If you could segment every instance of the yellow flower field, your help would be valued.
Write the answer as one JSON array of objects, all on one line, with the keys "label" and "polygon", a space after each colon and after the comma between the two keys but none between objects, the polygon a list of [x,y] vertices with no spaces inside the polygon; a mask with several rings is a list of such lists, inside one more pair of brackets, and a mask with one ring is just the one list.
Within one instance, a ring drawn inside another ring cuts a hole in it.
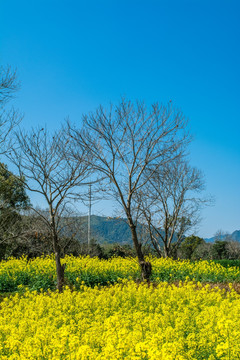
[{"label": "yellow flower field", "polygon": [[[165,259],[150,258],[153,268],[152,281],[151,286],[134,281],[140,276],[137,260],[130,258],[115,258],[108,260],[100,260],[96,258],[67,256],[63,260],[66,264],[65,280],[68,285],[62,294],[55,291],[56,282],[54,258],[50,256],[29,260],[25,257],[0,262],[0,292],[14,293],[10,296],[2,296],[0,304],[0,359],[7,360],[20,359],[59,360],[63,359],[76,360],[120,359],[183,360],[240,360],[240,296],[235,290],[240,282],[240,271],[238,267],[226,268],[213,262],[203,261],[194,262]],[[210,285],[215,282],[222,283],[226,290]]]},{"label": "yellow flower field", "polygon": [[[139,278],[139,269],[137,260],[133,258],[114,258],[107,260],[99,260],[98,258],[66,256],[63,261],[67,264],[65,273],[66,283],[70,286],[78,287],[80,282],[84,281],[86,285],[92,286],[99,285],[106,285],[115,283],[122,279],[135,279]],[[175,261],[170,259],[156,258],[150,258],[153,269],[151,281],[158,282],[165,281],[172,282],[189,279],[204,282],[240,282],[240,271],[239,267],[232,267],[226,268],[211,261],[202,261],[192,262],[184,260],[180,261]],[[31,290],[50,289],[55,289],[56,285],[55,265],[54,258],[50,256],[33,259],[28,261],[26,257],[19,259],[11,259],[0,262],[0,292],[7,292],[18,291],[18,285],[28,286]]]},{"label": "yellow flower field", "polygon": [[210,289],[209,285],[204,286],[199,283],[187,282],[181,283],[177,286],[164,283],[160,283],[156,286],[140,285],[128,280],[108,287],[99,287],[91,288],[81,283],[79,291],[67,289],[61,294],[54,292],[46,292],[40,293],[28,291],[21,295],[17,294],[2,301],[0,309],[0,359],[4,360],[23,359],[44,359],[48,360],[73,359],[124,359],[201,360],[228,359],[235,360],[240,359],[240,296],[233,290],[227,291],[216,288]]}]

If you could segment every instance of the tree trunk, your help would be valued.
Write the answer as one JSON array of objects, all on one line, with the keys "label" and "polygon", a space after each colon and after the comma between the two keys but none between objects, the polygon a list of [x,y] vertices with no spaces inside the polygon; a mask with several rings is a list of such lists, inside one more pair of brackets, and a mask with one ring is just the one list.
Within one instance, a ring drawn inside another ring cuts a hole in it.
[{"label": "tree trunk", "polygon": [[59,251],[55,251],[55,261],[56,265],[57,279],[57,289],[60,293],[61,292],[63,291],[64,279],[64,272],[66,264],[61,264],[60,253]]},{"label": "tree trunk", "polygon": [[61,251],[59,246],[59,242],[58,235],[55,228],[55,220],[52,216],[52,223],[51,221],[52,229],[52,237],[53,247],[55,254],[56,271],[57,275],[57,289],[60,293],[61,292],[63,291],[64,279],[64,272],[66,264],[61,265]]},{"label": "tree trunk", "polygon": [[170,250],[166,243],[164,243],[164,257],[167,258],[170,256]]},{"label": "tree trunk", "polygon": [[150,262],[145,261],[141,246],[141,242],[140,244],[137,237],[136,227],[131,218],[129,219],[128,219],[132,237],[133,242],[137,255],[139,264],[141,271],[141,276],[143,281],[149,281],[152,271],[152,267]]}]

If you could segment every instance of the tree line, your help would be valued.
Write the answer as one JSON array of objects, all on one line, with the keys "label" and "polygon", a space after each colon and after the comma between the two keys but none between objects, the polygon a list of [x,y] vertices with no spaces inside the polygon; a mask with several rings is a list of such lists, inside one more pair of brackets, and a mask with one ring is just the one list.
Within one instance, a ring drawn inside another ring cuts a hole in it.
[{"label": "tree line", "polygon": [[[140,267],[142,279],[149,280],[151,273],[151,263],[146,260],[144,250],[146,242],[150,242],[157,256],[175,257],[186,235],[199,221],[200,208],[211,201],[201,195],[204,188],[204,177],[200,171],[190,165],[187,154],[189,145],[192,140],[188,130],[188,123],[184,115],[169,102],[166,106],[155,103],[149,107],[139,101],[133,102],[123,97],[117,105],[111,105],[107,108],[100,106],[93,112],[84,115],[77,125],[68,121],[62,124],[61,128],[50,133],[45,126],[26,131],[19,126],[20,116],[15,110],[8,108],[7,104],[19,87],[16,75],[10,68],[1,68],[0,79],[0,154],[6,156],[16,170],[13,175],[2,161],[0,169],[1,182],[0,189],[0,219],[1,223],[0,240],[2,245],[11,239],[22,239],[23,245],[26,240],[50,239],[52,249],[55,255],[57,278],[57,287],[61,292],[64,282],[64,266],[61,260],[66,249],[76,240],[76,234],[80,229],[74,227],[75,214],[73,205],[78,201],[87,202],[86,186],[92,184],[94,194],[99,198],[110,198],[117,202],[121,213],[127,220],[131,232],[132,242]],[[32,206],[26,192],[34,193],[43,198],[47,206],[45,210]],[[144,224],[144,231],[138,232],[138,223]]]}]

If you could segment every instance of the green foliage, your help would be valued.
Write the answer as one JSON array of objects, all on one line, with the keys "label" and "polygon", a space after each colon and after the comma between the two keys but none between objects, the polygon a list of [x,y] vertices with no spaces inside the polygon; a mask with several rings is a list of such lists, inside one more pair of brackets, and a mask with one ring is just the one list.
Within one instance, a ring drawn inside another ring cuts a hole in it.
[{"label": "green foliage", "polygon": [[27,209],[30,204],[29,199],[24,189],[23,180],[16,176],[8,170],[6,165],[0,162],[0,241],[1,243],[0,258],[5,258],[6,256],[13,255],[13,249],[17,247],[14,245],[16,245],[18,238],[23,229],[22,217],[20,214],[20,210]]},{"label": "green foliage", "polygon": [[214,262],[220,264],[222,266],[227,268],[232,267],[239,267],[240,269],[240,260],[234,260],[222,259],[220,260],[214,260]]},{"label": "green foliage", "polygon": [[180,247],[181,255],[182,258],[187,259],[194,259],[196,250],[197,249],[199,245],[201,245],[205,243],[204,239],[194,235],[192,235],[190,236],[185,238]]},{"label": "green foliage", "polygon": [[218,260],[222,259],[226,259],[228,257],[227,248],[227,241],[223,240],[225,241],[220,240],[216,240],[212,246],[212,251],[211,249],[212,254],[212,258]]},{"label": "green foliage", "polygon": [[24,179],[22,179],[16,176],[8,170],[6,165],[0,162],[0,207],[1,211],[8,209],[13,210],[26,209],[30,205],[29,200],[25,190],[23,184]]},{"label": "green foliage", "polygon": [[102,245],[103,254],[103,258],[108,259],[114,257],[120,257],[124,258],[134,256],[134,257],[136,256],[135,251],[130,245],[126,244],[122,245],[117,243],[113,244],[108,244]]},{"label": "green foliage", "polygon": [[51,274],[46,274],[30,273],[26,272],[18,272],[13,275],[5,273],[0,275],[0,292],[14,292],[19,291],[19,288],[24,287],[28,287],[30,291],[43,289],[45,291],[50,289],[52,290],[56,288],[56,281]]}]

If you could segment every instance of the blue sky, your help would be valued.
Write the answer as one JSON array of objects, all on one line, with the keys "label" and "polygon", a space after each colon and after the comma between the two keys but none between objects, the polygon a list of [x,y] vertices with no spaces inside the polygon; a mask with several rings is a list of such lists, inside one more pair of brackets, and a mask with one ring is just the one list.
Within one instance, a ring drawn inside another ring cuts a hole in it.
[{"label": "blue sky", "polygon": [[[203,171],[206,183],[206,192],[215,197],[215,206],[206,208],[202,213],[203,218],[198,234],[205,237],[211,237],[219,229],[230,232],[240,228],[240,140],[240,69],[240,27],[239,22],[240,2],[232,0],[177,0],[137,0],[100,0],[90,1],[36,0],[20,1],[9,0],[0,2],[0,65],[8,64],[18,69],[18,76],[22,86],[13,104],[25,114],[22,125],[26,128],[47,124],[49,129],[54,129],[68,116],[74,123],[80,119],[82,114],[93,110],[100,104],[106,105],[110,102],[117,102],[123,95],[133,100],[140,99],[149,104],[157,101],[164,104],[171,100],[174,106],[181,110],[189,120],[189,127],[195,139],[190,147],[191,163]],[[96,205],[92,212],[109,215],[110,210],[106,203]]]}]

